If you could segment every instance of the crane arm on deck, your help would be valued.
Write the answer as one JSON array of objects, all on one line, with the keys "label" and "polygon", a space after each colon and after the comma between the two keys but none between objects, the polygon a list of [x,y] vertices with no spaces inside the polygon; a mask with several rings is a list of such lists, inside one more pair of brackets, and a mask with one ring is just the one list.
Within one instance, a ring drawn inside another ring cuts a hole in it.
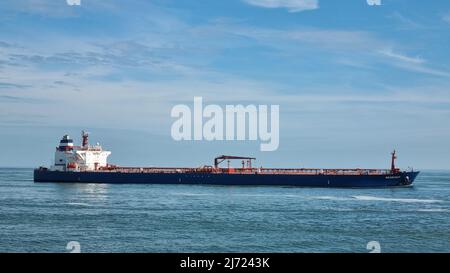
[{"label": "crane arm on deck", "polygon": [[219,164],[225,160],[236,160],[240,159],[245,160],[250,160],[251,163],[251,160],[256,160],[256,158],[252,157],[248,157],[234,156],[230,156],[222,155],[217,157],[214,160],[214,167],[217,168],[219,167]]}]

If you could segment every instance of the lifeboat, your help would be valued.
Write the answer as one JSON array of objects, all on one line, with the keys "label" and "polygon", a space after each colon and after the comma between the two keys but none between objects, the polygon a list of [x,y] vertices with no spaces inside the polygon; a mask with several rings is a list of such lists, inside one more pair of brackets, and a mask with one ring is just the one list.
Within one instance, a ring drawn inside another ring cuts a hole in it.
[{"label": "lifeboat", "polygon": [[70,170],[75,170],[77,168],[77,164],[75,162],[71,162],[67,164],[67,169]]}]

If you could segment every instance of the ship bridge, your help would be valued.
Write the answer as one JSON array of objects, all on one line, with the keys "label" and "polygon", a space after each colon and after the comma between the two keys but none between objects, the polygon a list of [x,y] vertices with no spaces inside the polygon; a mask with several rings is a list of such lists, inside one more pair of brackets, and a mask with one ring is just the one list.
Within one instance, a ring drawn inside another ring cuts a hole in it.
[{"label": "ship bridge", "polygon": [[109,151],[104,151],[99,144],[93,146],[89,145],[89,134],[83,130],[82,135],[82,141],[81,146],[74,146],[72,140],[69,135],[64,135],[55,151],[55,163],[51,168],[52,170],[67,171],[88,171],[97,170],[100,168],[108,166],[107,157],[112,153]]}]

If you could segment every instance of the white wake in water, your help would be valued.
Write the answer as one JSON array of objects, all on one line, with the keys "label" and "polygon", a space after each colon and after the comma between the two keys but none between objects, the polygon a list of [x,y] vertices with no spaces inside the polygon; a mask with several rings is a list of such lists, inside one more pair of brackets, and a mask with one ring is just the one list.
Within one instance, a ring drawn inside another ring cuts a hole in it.
[{"label": "white wake in water", "polygon": [[66,203],[64,204],[75,206],[83,206],[90,207],[93,205],[85,203],[81,203],[69,202],[70,203]]},{"label": "white wake in water", "polygon": [[450,211],[448,209],[440,208],[437,208],[433,209],[419,209],[416,211],[423,212],[446,212]]},{"label": "white wake in water", "polygon": [[410,198],[412,199],[406,198],[389,198],[370,196],[352,196],[353,198],[357,200],[368,201],[377,201],[396,202],[415,203],[430,203],[445,202],[441,200],[429,199],[416,199]]},{"label": "white wake in water", "polygon": [[317,197],[313,197],[313,199],[325,200],[336,201],[350,201],[355,199],[346,197],[331,196],[315,196]]},{"label": "white wake in water", "polygon": [[333,196],[316,196],[311,198],[320,200],[341,201],[353,201],[357,200],[360,201],[375,201],[394,202],[415,203],[435,203],[444,202],[443,200],[429,199],[425,199],[403,198],[393,198],[379,197],[373,196],[358,195],[349,197]]}]

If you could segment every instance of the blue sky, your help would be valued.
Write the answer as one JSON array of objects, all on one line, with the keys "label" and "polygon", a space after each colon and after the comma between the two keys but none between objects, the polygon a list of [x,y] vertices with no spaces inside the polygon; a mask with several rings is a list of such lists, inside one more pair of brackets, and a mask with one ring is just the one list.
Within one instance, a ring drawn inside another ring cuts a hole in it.
[{"label": "blue sky", "polygon": [[[449,169],[450,163],[450,4],[447,0],[424,1],[414,0],[382,0],[380,6],[369,6],[365,0],[230,0],[224,1],[126,0],[81,0],[81,5],[68,6],[65,0],[6,0],[0,2],[0,160],[0,166],[35,166],[49,163],[58,140],[66,131],[79,140],[79,131],[85,127],[91,132],[93,141],[99,141],[113,152],[111,161],[124,165],[180,165],[195,166],[208,163],[216,154],[236,154],[255,155],[262,166],[351,167],[389,167],[389,153],[394,147],[399,151],[399,164],[404,167]],[[175,142],[170,138],[171,108],[178,103],[192,104],[193,96],[203,96],[205,103],[226,104],[280,104],[280,148],[275,152],[259,152],[259,142]]]}]

